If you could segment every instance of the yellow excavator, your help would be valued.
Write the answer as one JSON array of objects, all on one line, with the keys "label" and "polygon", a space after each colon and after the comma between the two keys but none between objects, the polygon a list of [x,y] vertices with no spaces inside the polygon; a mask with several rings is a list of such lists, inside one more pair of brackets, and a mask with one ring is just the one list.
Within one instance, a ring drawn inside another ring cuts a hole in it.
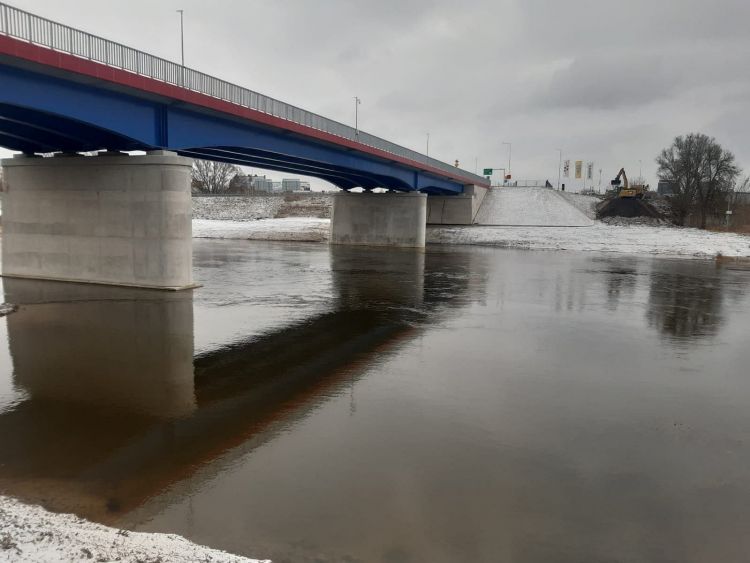
[{"label": "yellow excavator", "polygon": [[648,187],[647,185],[639,184],[630,185],[626,174],[624,168],[621,168],[615,179],[610,182],[613,189],[618,189],[618,198],[633,198],[642,199]]}]

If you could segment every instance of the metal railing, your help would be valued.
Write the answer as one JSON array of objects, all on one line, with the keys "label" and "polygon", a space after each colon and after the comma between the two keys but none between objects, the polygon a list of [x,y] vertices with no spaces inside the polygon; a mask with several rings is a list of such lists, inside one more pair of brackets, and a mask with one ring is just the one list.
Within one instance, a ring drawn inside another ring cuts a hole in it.
[{"label": "metal railing", "polygon": [[462,178],[467,184],[486,183],[486,179],[456,167],[349,126],[189,68],[178,64],[35,15],[0,2],[0,34],[52,49],[206,95],[246,108],[252,109],[266,114],[374,148]]}]

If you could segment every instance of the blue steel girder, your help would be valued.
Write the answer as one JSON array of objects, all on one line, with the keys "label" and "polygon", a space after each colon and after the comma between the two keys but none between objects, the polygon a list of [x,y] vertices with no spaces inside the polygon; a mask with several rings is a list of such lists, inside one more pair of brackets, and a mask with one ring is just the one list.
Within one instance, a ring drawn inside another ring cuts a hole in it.
[{"label": "blue steel girder", "polygon": [[345,189],[353,184],[367,188],[382,187],[404,191],[420,190],[430,193],[461,193],[464,187],[458,182],[428,174],[421,170],[354,150],[188,105],[177,104],[154,97],[147,98],[130,91],[115,91],[93,80],[75,81],[0,63],[0,145],[26,152],[81,151],[101,149],[120,150],[147,150],[159,148],[185,153],[200,152],[218,159],[229,159],[215,150],[230,151],[243,156],[233,161],[275,170],[296,172],[325,179]]},{"label": "blue steel girder", "polygon": [[[233,157],[229,154],[225,153],[218,153],[209,149],[198,149],[196,150],[180,150],[178,154],[198,159],[219,161],[239,165],[250,165],[260,168],[271,169],[262,160],[256,161],[249,157]],[[322,172],[312,172],[302,167],[290,165],[286,166],[281,163],[277,163],[272,168],[277,171],[294,173],[319,177],[344,190],[349,190],[358,187],[363,187],[362,182],[350,179],[346,177],[334,175],[329,175]]]},{"label": "blue steel girder", "polygon": [[395,189],[408,190],[412,188],[408,185],[403,185],[393,180],[378,175],[363,173],[356,170],[346,169],[334,166],[324,166],[319,163],[292,156],[282,155],[246,148],[240,149],[229,147],[199,149],[200,151],[211,155],[208,159],[219,160],[231,158],[233,162],[238,164],[249,163],[260,168],[277,169],[281,166],[287,169],[282,171],[293,171],[312,176],[340,178],[354,182],[356,186],[363,187],[369,189],[391,185]]},{"label": "blue steel girder", "polygon": [[[233,147],[239,149],[255,149],[276,155],[284,160],[295,158],[317,163],[327,168],[345,169],[367,175],[390,180],[392,185],[385,184],[380,187],[404,190],[419,190],[418,180],[422,173],[392,162],[384,161],[352,151],[278,131],[257,126],[249,126],[241,121],[221,118],[179,108],[170,108],[168,119],[168,136],[170,149],[177,150],[201,147]],[[430,177],[429,185],[455,193],[463,191],[463,185],[451,181]]]}]

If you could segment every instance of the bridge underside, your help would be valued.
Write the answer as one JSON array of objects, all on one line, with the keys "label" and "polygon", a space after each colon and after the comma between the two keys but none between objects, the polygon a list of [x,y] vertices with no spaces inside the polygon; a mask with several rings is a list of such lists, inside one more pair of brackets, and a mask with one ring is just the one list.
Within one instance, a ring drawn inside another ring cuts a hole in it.
[{"label": "bridge underside", "polygon": [[[190,160],[186,156],[321,178],[344,190],[385,188],[394,193],[339,194],[334,205],[331,228],[331,243],[413,247],[425,246],[425,223],[471,223],[481,196],[451,173],[441,176],[439,168],[423,168],[353,145],[267,123],[262,118],[250,119],[97,79],[84,77],[0,56],[0,146],[29,155],[4,161],[7,188],[3,212],[2,275],[171,289],[192,287],[191,246]],[[146,151],[146,156],[124,156],[121,151]],[[108,150],[93,158],[75,153]],[[54,158],[38,158],[31,155],[56,153]]]},{"label": "bridge underside", "polygon": [[286,131],[268,127],[171,100],[136,95],[119,87],[71,80],[5,64],[0,61],[0,146],[26,153],[80,152],[101,150],[120,151],[172,150],[181,155],[321,178],[344,190],[360,187],[369,190],[379,187],[402,192],[419,191],[424,193],[447,195],[463,193],[462,183],[377,157]]}]

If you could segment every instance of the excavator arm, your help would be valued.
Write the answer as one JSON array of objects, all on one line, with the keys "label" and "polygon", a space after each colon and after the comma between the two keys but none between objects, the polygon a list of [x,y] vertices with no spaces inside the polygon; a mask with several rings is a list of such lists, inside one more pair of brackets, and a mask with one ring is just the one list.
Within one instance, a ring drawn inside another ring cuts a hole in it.
[{"label": "excavator arm", "polygon": [[622,183],[622,188],[623,190],[627,190],[629,188],[629,184],[627,176],[625,172],[624,168],[621,168],[614,181],[613,184],[620,185],[620,178],[622,177],[623,182]]}]

